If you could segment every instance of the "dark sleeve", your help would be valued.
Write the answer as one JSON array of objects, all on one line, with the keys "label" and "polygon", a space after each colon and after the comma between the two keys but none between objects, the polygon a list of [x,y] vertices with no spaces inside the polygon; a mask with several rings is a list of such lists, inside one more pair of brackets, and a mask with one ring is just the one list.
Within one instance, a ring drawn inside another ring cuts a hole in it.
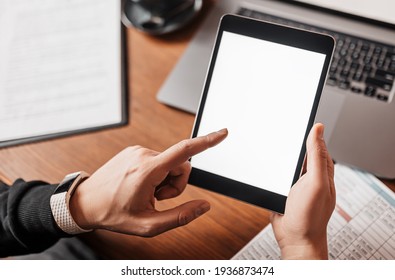
[{"label": "dark sleeve", "polygon": [[44,182],[37,181],[27,182],[19,179],[10,187],[0,181],[0,257],[4,257],[23,254],[40,252],[54,244],[59,238],[71,236],[58,229],[50,208],[50,198],[57,185],[49,185]]}]

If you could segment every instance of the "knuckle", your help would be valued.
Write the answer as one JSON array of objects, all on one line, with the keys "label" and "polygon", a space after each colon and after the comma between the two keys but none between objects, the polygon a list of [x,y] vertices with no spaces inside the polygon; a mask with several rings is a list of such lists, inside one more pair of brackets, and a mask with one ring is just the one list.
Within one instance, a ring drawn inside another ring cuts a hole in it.
[{"label": "knuckle", "polygon": [[145,148],[142,148],[137,151],[138,156],[143,157],[147,156],[149,154],[149,150]]},{"label": "knuckle", "polygon": [[134,153],[138,150],[142,148],[141,146],[137,145],[133,146],[129,146],[125,148],[122,152],[128,155],[130,155]]},{"label": "knuckle", "polygon": [[192,169],[192,165],[191,165],[190,161],[187,161],[185,164],[185,168],[187,173],[190,173]]},{"label": "knuckle", "polygon": [[140,145],[135,145],[127,148],[129,148],[129,149],[134,151],[144,148]]},{"label": "knuckle", "polygon": [[157,228],[154,224],[150,223],[148,223],[141,226],[139,235],[143,237],[148,237],[148,238],[156,236],[158,234],[157,229]]},{"label": "knuckle", "polygon": [[178,216],[178,225],[181,226],[185,225],[191,222],[194,219],[191,216],[184,212],[180,212]]},{"label": "knuckle", "polygon": [[207,134],[204,138],[205,142],[204,140],[205,148],[207,148],[211,147],[213,142],[214,142],[214,136],[210,134],[208,136]]},{"label": "knuckle", "polygon": [[141,146],[137,146],[137,147],[133,152],[133,157],[135,157],[140,161],[141,161],[147,157],[148,157],[152,154],[150,150],[146,148]]},{"label": "knuckle", "polygon": [[323,159],[326,159],[328,154],[327,150],[324,144],[322,143],[318,143],[316,147],[316,151],[319,157]]},{"label": "knuckle", "polygon": [[177,148],[181,151],[190,151],[192,148],[191,142],[188,140],[182,140],[177,146]]}]

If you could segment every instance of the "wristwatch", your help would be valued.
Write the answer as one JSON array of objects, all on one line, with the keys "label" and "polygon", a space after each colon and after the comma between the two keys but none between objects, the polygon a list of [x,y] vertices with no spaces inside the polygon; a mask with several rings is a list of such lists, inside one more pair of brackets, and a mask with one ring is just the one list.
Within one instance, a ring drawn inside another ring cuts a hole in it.
[{"label": "wristwatch", "polygon": [[50,199],[50,205],[54,219],[60,229],[66,233],[73,235],[93,231],[83,229],[77,225],[72,216],[69,207],[70,199],[78,186],[85,180],[90,176],[86,173],[82,171],[66,175],[65,177],[56,189]]}]

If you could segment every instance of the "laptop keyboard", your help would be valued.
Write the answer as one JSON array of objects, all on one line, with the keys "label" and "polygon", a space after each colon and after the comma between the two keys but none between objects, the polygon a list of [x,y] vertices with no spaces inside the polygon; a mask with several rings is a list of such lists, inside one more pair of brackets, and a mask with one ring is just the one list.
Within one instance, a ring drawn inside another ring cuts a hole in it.
[{"label": "laptop keyboard", "polygon": [[395,46],[393,46],[353,36],[287,19],[244,8],[242,8],[236,13],[240,15],[270,22],[308,30],[327,34],[333,36],[336,40],[336,47],[333,59],[330,67],[327,85],[332,87],[336,87],[345,92],[364,95],[374,99],[387,102],[390,98],[390,94],[394,86],[395,74]]}]

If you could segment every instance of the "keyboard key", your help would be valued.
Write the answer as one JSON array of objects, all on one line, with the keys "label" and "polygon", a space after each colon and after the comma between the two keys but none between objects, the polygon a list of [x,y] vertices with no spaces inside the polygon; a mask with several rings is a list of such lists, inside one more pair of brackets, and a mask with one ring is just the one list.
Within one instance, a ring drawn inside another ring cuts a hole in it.
[{"label": "keyboard key", "polygon": [[356,72],[353,76],[353,80],[358,81],[356,82],[361,82],[363,78],[363,73],[361,72]]},{"label": "keyboard key", "polygon": [[340,76],[344,78],[348,78],[350,74],[350,71],[345,69],[340,72]]},{"label": "keyboard key", "polygon": [[345,49],[341,49],[340,54],[341,57],[346,57],[348,53],[349,52]]},{"label": "keyboard key", "polygon": [[352,86],[354,87],[351,87],[351,91],[358,94],[362,93],[362,88],[356,87]]},{"label": "keyboard key", "polygon": [[337,65],[332,63],[329,71],[335,73],[336,73],[337,69]]},{"label": "keyboard key", "polygon": [[368,65],[372,62],[372,56],[366,56],[364,59],[364,63]]},{"label": "keyboard key", "polygon": [[376,55],[380,55],[382,52],[382,48],[380,46],[376,46],[374,49],[373,53]]},{"label": "keyboard key", "polygon": [[357,70],[359,68],[359,64],[356,62],[352,62],[350,66],[350,69],[355,70]]},{"label": "keyboard key", "polygon": [[361,50],[367,52],[370,48],[370,46],[368,44],[364,43],[361,48]]},{"label": "keyboard key", "polygon": [[336,77],[329,77],[327,81],[327,84],[331,86],[335,86],[337,85],[337,81]]},{"label": "keyboard key", "polygon": [[345,89],[345,90],[350,88],[350,82],[348,81],[340,81],[338,85],[340,87],[338,88],[344,89]]},{"label": "keyboard key", "polygon": [[370,73],[371,73],[373,69],[371,65],[366,64],[363,68],[363,72],[368,75],[370,75]]},{"label": "keyboard key", "polygon": [[377,94],[377,99],[381,100],[382,101],[388,101],[388,96],[383,95],[379,94],[378,96]]},{"label": "keyboard key", "polygon": [[388,82],[387,80],[375,78],[373,77],[370,77],[366,78],[366,83],[370,85],[374,85],[383,89],[386,91],[390,91],[392,87],[392,82]]},{"label": "keyboard key", "polygon": [[389,81],[389,82],[393,82],[395,79],[395,73],[392,73],[384,70],[378,69],[377,68],[375,75],[376,77]]},{"label": "keyboard key", "polygon": [[376,88],[372,86],[368,85],[365,89],[365,92],[364,93],[366,96],[373,97],[376,95]]},{"label": "keyboard key", "polygon": [[386,54],[386,58],[387,56],[391,61],[395,61],[395,52],[388,51]]},{"label": "keyboard key", "polygon": [[339,61],[339,65],[341,66],[345,66],[347,64],[347,60],[343,58],[342,57]]},{"label": "keyboard key", "polygon": [[360,53],[356,52],[353,52],[352,57],[351,55],[352,60],[357,61],[355,60],[359,60],[360,56]]},{"label": "keyboard key", "polygon": [[385,59],[383,58],[381,58],[377,60],[376,65],[378,68],[383,68],[385,64]]},{"label": "keyboard key", "polygon": [[[337,86],[343,90],[355,93],[362,93],[368,96],[377,96],[377,100],[384,101],[388,101],[388,95],[377,93],[377,88],[388,91],[392,89],[395,75],[395,46],[388,45],[349,35],[308,25],[304,23],[291,20],[267,14],[249,9],[241,8],[238,13],[242,15],[268,21],[328,34],[332,36],[336,39],[336,46],[327,84],[331,86]],[[351,85],[349,80],[350,78],[357,83],[363,83],[360,85]],[[368,77],[369,84],[364,80]]]}]

